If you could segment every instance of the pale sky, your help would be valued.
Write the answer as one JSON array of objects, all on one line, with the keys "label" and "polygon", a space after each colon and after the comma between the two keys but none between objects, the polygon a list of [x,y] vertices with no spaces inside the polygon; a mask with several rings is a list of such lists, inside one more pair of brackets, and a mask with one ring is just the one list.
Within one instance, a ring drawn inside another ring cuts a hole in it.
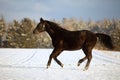
[{"label": "pale sky", "polygon": [[68,18],[75,17],[79,19],[81,18],[85,20],[91,19],[94,20],[101,20],[105,18],[112,19],[112,18],[116,18],[120,19],[120,0],[0,0],[0,16],[4,16],[7,21],[11,21],[15,19],[20,20],[26,17],[33,19],[37,21],[38,21],[40,17],[42,17],[46,19],[60,19],[60,20],[65,17],[66,18]]}]

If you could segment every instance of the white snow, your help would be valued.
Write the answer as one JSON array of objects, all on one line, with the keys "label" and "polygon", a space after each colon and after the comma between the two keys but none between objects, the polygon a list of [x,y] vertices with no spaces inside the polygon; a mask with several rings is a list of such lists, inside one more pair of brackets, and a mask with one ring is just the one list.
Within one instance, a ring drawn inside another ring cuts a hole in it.
[{"label": "white snow", "polygon": [[83,63],[78,67],[77,64],[78,60],[84,57],[84,52],[83,54],[82,50],[74,51],[66,51],[62,52],[58,58],[64,65],[64,66],[62,69],[53,59],[49,69],[46,69],[46,66],[50,53],[51,55],[52,49],[0,49],[0,80],[120,80],[120,52],[106,51],[93,50],[93,57],[89,68],[87,71],[83,71],[86,61]]}]

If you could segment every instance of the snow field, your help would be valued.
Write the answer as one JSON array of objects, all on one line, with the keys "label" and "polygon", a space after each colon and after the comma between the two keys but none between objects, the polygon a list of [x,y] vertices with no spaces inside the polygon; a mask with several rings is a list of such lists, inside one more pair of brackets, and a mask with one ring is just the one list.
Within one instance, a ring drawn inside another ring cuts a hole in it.
[{"label": "snow field", "polygon": [[93,58],[90,65],[89,69],[87,71],[83,71],[86,61],[79,66],[81,67],[77,67],[77,64],[78,60],[84,57],[84,52],[83,54],[82,50],[74,51],[64,51],[63,54],[62,52],[58,58],[64,65],[64,66],[62,69],[53,59],[49,69],[46,69],[46,66],[50,53],[51,55],[52,49],[0,49],[0,80],[119,80],[120,78],[120,52],[106,51],[93,50]]}]

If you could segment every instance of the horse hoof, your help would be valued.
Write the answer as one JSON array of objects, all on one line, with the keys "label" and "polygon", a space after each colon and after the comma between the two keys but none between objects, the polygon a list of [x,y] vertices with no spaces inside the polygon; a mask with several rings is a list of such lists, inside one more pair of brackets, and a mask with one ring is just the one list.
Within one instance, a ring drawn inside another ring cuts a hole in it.
[{"label": "horse hoof", "polygon": [[86,67],[82,70],[84,71],[88,70],[88,67]]},{"label": "horse hoof", "polygon": [[86,71],[85,67],[83,70],[84,71]]},{"label": "horse hoof", "polygon": [[80,63],[78,63],[77,66],[80,66]]},{"label": "horse hoof", "polygon": [[61,65],[62,69],[64,65],[62,63]]},{"label": "horse hoof", "polygon": [[50,66],[45,67],[48,69]]}]

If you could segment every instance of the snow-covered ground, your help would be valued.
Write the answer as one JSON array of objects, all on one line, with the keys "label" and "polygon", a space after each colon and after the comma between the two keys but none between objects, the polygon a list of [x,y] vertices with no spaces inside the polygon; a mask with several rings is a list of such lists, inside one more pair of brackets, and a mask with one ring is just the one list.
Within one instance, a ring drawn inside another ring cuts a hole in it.
[{"label": "snow-covered ground", "polygon": [[50,54],[52,51],[52,49],[0,49],[0,80],[120,80],[120,52],[106,51],[93,50],[93,58],[89,68],[87,71],[83,71],[86,62],[82,63],[79,68],[77,65],[78,60],[84,57],[84,52],[83,54],[82,50],[74,51],[64,51],[58,58],[64,65],[64,67],[62,69],[53,59],[49,69],[46,69],[46,65]]}]

